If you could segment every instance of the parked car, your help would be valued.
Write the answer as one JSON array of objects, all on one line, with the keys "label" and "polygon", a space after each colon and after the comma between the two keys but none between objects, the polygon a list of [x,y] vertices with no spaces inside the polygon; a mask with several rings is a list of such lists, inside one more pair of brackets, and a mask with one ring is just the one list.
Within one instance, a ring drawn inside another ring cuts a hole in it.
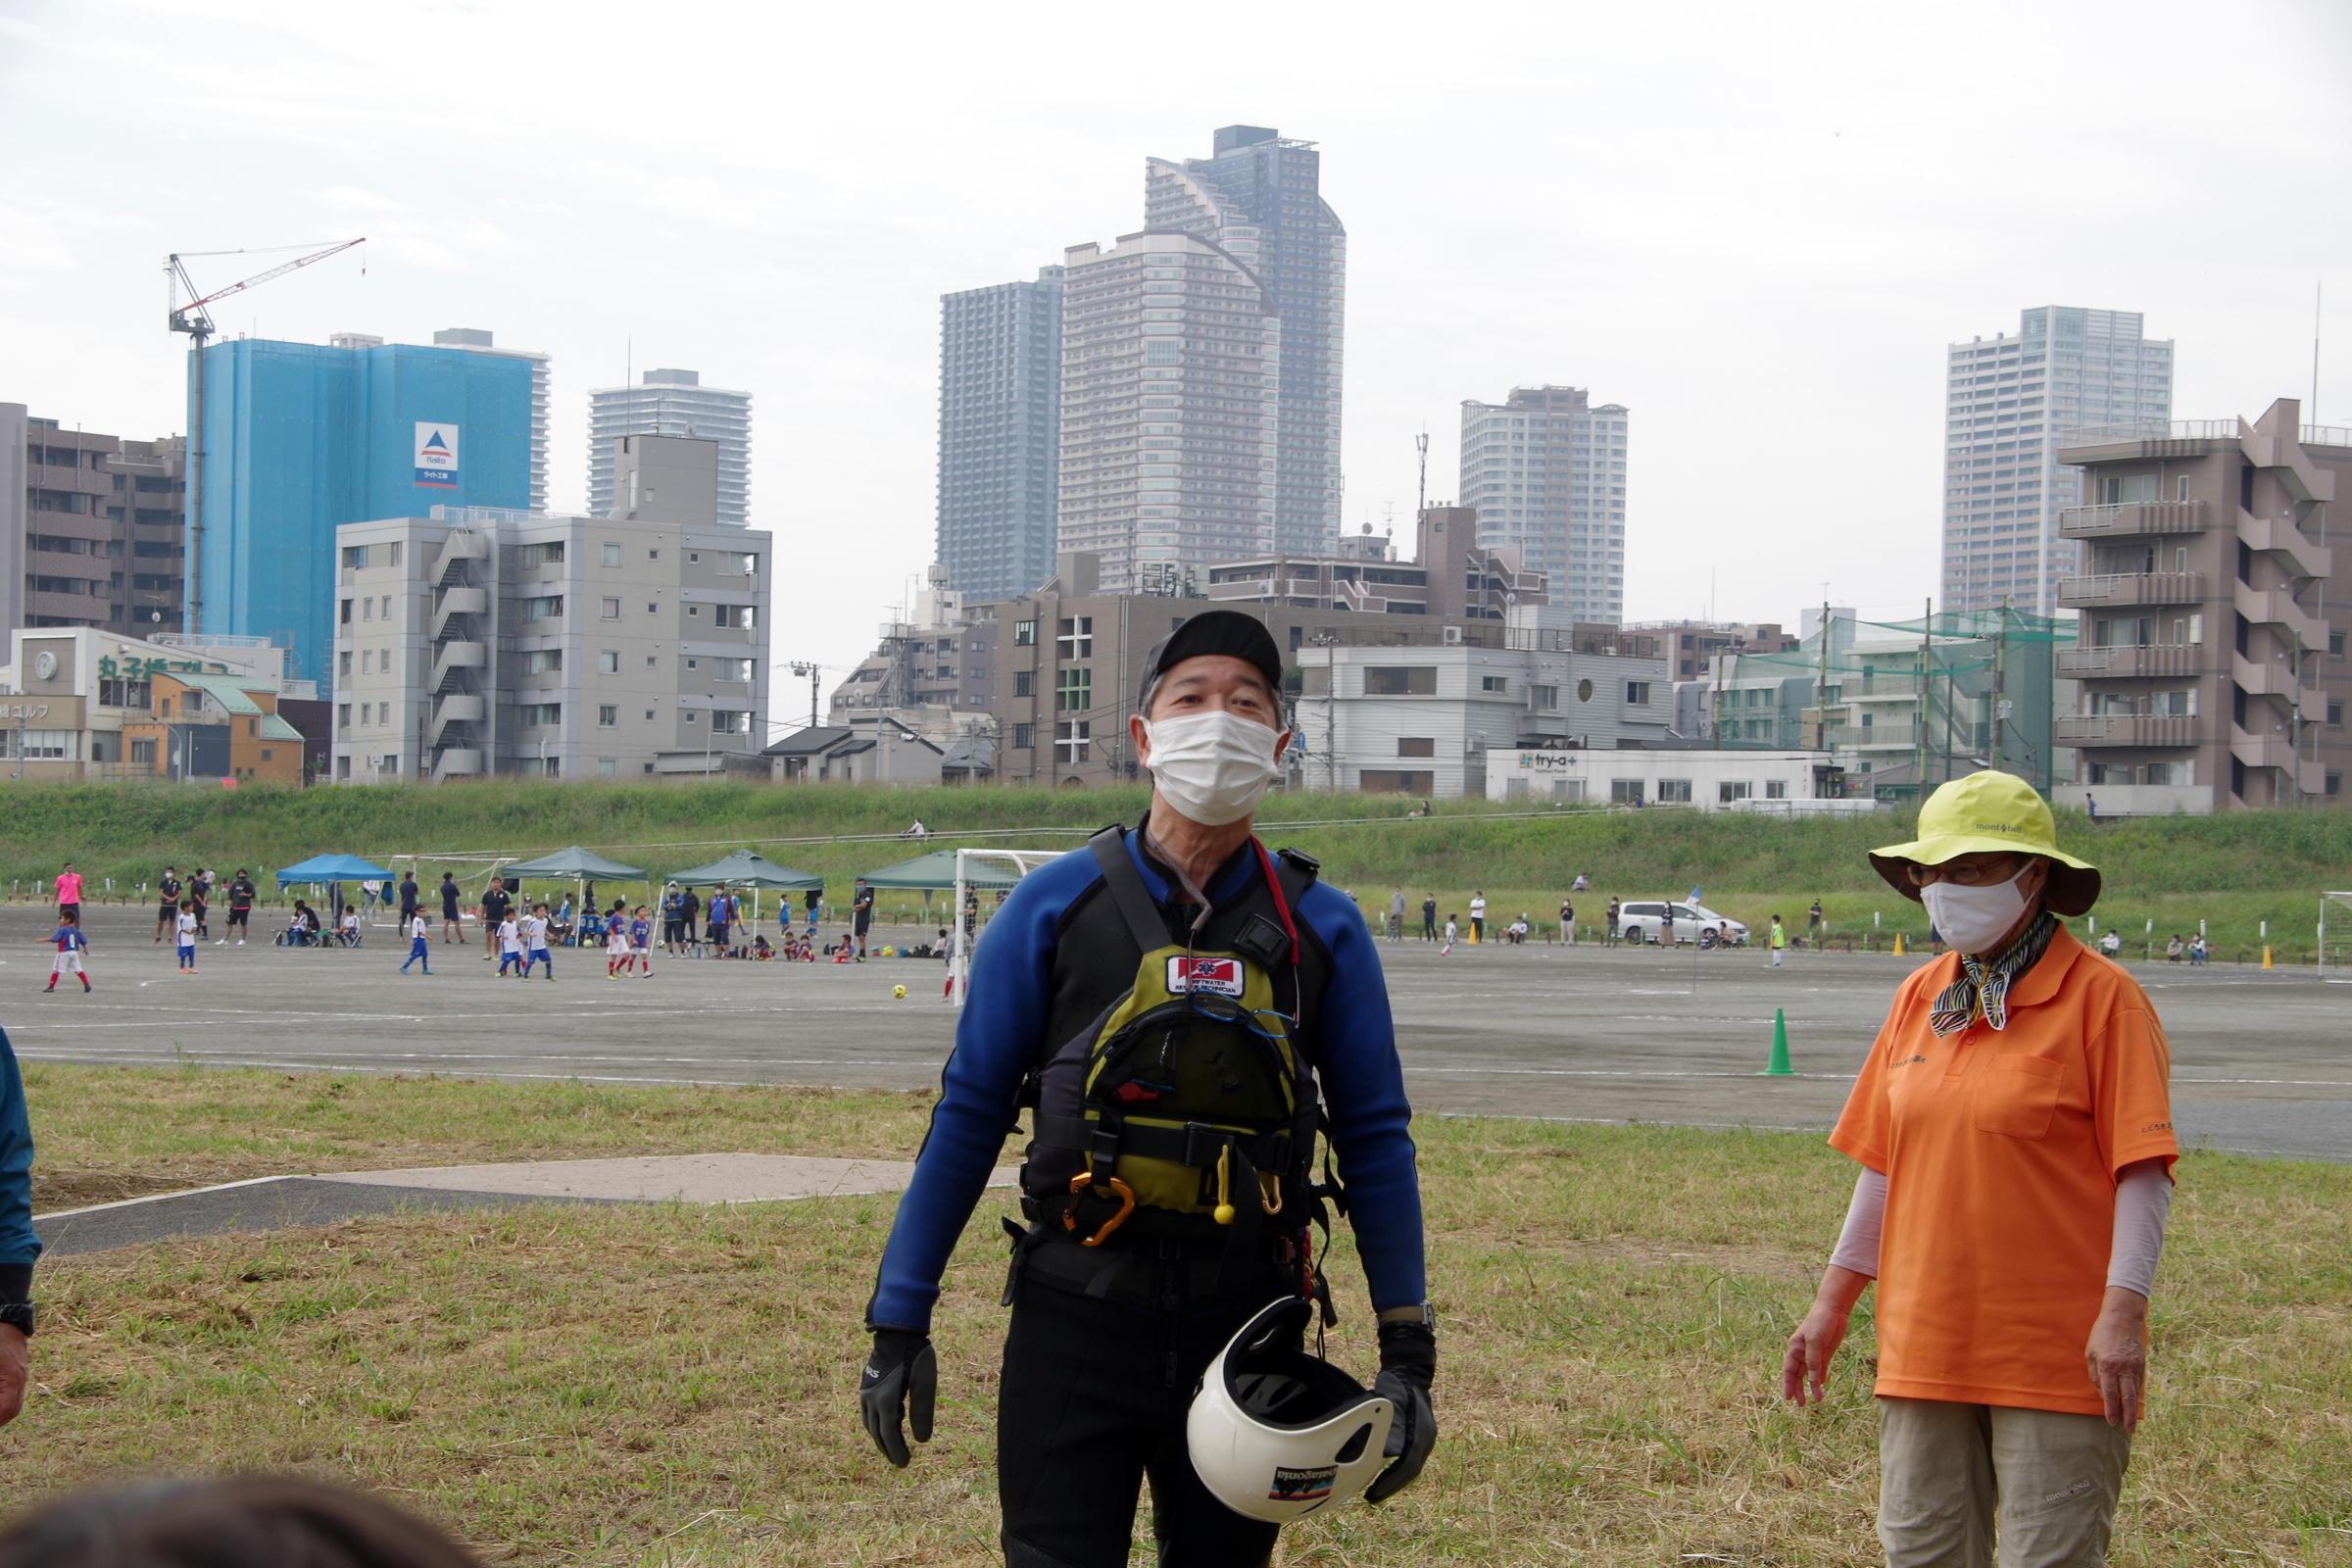
[{"label": "parked car", "polygon": [[[1733,946],[1746,946],[1749,939],[1748,927],[1700,905],[1679,902],[1671,905],[1674,922],[1674,940],[1677,946],[1701,943],[1701,929],[1716,929],[1718,942]],[[1628,902],[1621,906],[1619,918],[1620,936],[1628,943],[1657,945],[1668,904],[1663,902]]]}]

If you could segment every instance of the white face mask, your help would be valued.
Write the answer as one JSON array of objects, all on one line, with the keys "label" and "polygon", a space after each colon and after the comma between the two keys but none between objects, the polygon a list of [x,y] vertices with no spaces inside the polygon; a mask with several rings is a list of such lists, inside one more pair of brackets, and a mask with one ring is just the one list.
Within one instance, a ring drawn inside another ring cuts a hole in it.
[{"label": "white face mask", "polygon": [[1144,722],[1151,753],[1147,764],[1156,793],[1187,819],[1212,826],[1233,822],[1253,812],[1276,774],[1276,746],[1283,733],[1238,714],[1219,710]]},{"label": "white face mask", "polygon": [[2007,882],[1988,886],[1965,886],[1939,881],[1921,889],[1922,901],[1939,937],[1958,952],[1984,956],[2024,916],[2028,901],[2018,886],[2023,869]]}]

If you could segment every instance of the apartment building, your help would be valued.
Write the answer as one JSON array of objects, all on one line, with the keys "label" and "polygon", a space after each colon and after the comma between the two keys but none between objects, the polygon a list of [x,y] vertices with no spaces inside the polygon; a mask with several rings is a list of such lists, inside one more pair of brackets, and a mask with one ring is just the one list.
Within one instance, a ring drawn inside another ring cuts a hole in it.
[{"label": "apartment building", "polygon": [[502,775],[592,779],[766,773],[767,649],[772,560],[768,534],[705,523],[441,508],[431,515],[348,524],[337,530],[338,575],[334,600],[334,781],[356,783]]},{"label": "apartment building", "polygon": [[1549,577],[1543,569],[1524,566],[1518,548],[1489,548],[1480,542],[1474,509],[1443,506],[1423,509],[1417,519],[1415,562],[1398,563],[1392,542],[1369,532],[1341,539],[1337,556],[1244,559],[1208,566],[1205,597],[1222,606],[1257,604],[1293,609],[1502,620],[1513,606],[1546,603]]},{"label": "apartment building", "polygon": [[2352,477],[2352,429],[2302,425],[2300,401],[2281,398],[2257,420],[2133,421],[2069,431],[2061,457],[2085,475],[2086,502],[2060,514],[2060,531],[2083,553],[2085,572],[2060,583],[2060,602],[2080,616],[2077,646],[2060,655],[2061,669],[2081,684],[2079,705],[2058,722],[2058,742],[2075,748],[2081,782],[2062,799],[2094,798],[2101,814],[2204,813],[2251,807],[2340,804],[2348,759],[2344,712],[2352,688],[2339,603],[2352,586],[2337,583],[2326,536],[2330,503]]},{"label": "apartment building", "polygon": [[1626,630],[1660,636],[1678,680],[1690,680],[1706,672],[1709,662],[1720,654],[1776,653],[1795,648],[1801,639],[1786,631],[1780,623],[1731,623],[1691,620],[1642,622],[1628,626]]},{"label": "apartment building", "polygon": [[590,390],[588,511],[599,517],[623,504],[615,487],[614,456],[618,438],[634,434],[714,441],[719,449],[715,482],[718,498],[717,522],[733,526],[748,525],[752,398],[751,392],[703,385],[699,371],[672,368],[642,371],[639,385],[598,388]]},{"label": "apartment building", "polygon": [[1063,268],[1041,267],[1037,278],[942,295],[942,316],[936,556],[956,590],[974,599],[997,599],[1034,587],[1051,572],[1056,545]]},{"label": "apartment building", "polygon": [[2175,346],[2171,340],[2145,340],[2138,313],[2049,306],[2022,311],[2019,332],[1947,344],[1945,371],[1947,407],[1941,604],[1964,612],[2006,605],[2044,616],[2058,612],[2058,582],[2078,569],[2078,547],[2059,527],[2060,513],[2080,498],[2081,471],[2058,458],[2062,437],[2069,428],[2170,418]]},{"label": "apartment building", "polygon": [[1628,470],[1628,410],[1622,405],[1592,406],[1584,389],[1549,385],[1512,389],[1503,404],[1462,403],[1459,505],[1476,510],[1478,542],[1488,548],[1516,550],[1527,565],[1547,573],[1550,603],[1589,622],[1612,621],[1622,616]]},{"label": "apartment building", "polygon": [[0,404],[0,627],[18,627],[100,626],[138,636],[180,631],[184,613],[184,437],[143,441],[66,427],[59,419],[31,416],[24,405]]}]

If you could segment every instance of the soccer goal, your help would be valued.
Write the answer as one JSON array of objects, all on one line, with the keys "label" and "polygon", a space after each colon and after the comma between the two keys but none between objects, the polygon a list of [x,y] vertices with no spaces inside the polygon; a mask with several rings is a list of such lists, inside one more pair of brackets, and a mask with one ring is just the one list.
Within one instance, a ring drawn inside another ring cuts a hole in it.
[{"label": "soccer goal", "polygon": [[956,852],[952,911],[951,976],[956,1008],[963,1006],[968,986],[969,956],[977,937],[977,909],[967,912],[966,900],[981,890],[1008,890],[1030,871],[1069,852],[959,848]]},{"label": "soccer goal", "polygon": [[[2322,978],[2328,983],[2352,983],[2352,891],[2331,891],[2323,893],[2318,929],[2318,959]],[[2336,928],[2331,937],[2329,922],[2332,914]]]}]

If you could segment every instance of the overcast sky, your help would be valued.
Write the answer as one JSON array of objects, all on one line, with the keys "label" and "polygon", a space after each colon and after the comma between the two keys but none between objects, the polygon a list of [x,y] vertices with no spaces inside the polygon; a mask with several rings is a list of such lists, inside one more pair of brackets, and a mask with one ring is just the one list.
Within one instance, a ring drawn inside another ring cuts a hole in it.
[{"label": "overcast sky", "polygon": [[[1459,403],[1552,381],[1633,409],[1628,615],[1784,619],[1822,598],[1900,612],[1936,590],[1944,343],[2015,328],[2021,308],[2049,303],[2134,310],[2179,346],[2176,417],[2246,416],[2311,389],[2315,280],[2328,285],[2319,417],[2351,425],[2352,9],[2338,0],[2019,4],[1341,5],[1058,7],[361,0],[0,0],[0,397],[87,429],[146,437],[183,429],[184,340],[165,331],[164,254],[370,236],[359,254],[276,280],[219,313],[223,330],[315,342],[346,329],[416,343],[460,324],[555,357],[554,504],[585,502],[585,390],[662,365],[755,393],[752,521],[777,536],[775,658],[852,666],[933,551],[939,294],[1031,275],[1068,245],[1140,228],[1144,157],[1205,156],[1216,125],[1261,123],[1322,146],[1324,191],[1350,232],[1346,395],[1347,527],[1394,516],[1409,540],[1416,431],[1431,432],[1431,496],[1454,495]],[[259,269],[231,256],[199,264],[209,284]],[[807,694],[778,683],[779,717]]]}]

